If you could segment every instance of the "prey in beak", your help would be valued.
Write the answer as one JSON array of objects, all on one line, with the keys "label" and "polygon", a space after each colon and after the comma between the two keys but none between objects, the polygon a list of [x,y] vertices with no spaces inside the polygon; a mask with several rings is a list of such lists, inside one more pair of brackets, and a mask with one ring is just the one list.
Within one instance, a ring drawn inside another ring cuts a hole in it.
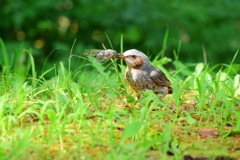
[{"label": "prey in beak", "polygon": [[116,57],[121,59],[125,59],[127,57],[122,54],[118,53]]}]

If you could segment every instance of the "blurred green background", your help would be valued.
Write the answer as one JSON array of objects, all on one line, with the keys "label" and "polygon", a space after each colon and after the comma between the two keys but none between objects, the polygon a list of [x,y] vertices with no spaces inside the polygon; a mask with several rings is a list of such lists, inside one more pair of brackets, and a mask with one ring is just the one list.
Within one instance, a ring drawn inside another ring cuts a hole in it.
[{"label": "blurred green background", "polygon": [[[6,0],[0,2],[0,36],[5,44],[9,54],[15,54],[24,48],[31,51],[36,60],[37,65],[40,69],[47,56],[51,53],[47,63],[49,66],[59,61],[67,61],[70,51],[75,39],[76,39],[73,54],[77,54],[81,55],[87,49],[98,48],[102,48],[102,43],[108,48],[110,48],[105,33],[109,36],[115,50],[120,51],[120,43],[121,35],[123,35],[123,44],[124,50],[135,48],[144,52],[153,57],[163,48],[163,41],[166,31],[169,30],[166,53],[166,57],[173,57],[173,50],[177,50],[180,41],[181,43],[180,56],[180,60],[184,62],[203,62],[203,52],[206,51],[207,55],[207,60],[210,65],[226,63],[230,63],[235,53],[240,46],[240,1],[238,0],[181,0],[101,0],[97,1],[85,0],[43,0],[39,1],[25,0]],[[235,63],[239,63],[240,61],[237,57]]]}]

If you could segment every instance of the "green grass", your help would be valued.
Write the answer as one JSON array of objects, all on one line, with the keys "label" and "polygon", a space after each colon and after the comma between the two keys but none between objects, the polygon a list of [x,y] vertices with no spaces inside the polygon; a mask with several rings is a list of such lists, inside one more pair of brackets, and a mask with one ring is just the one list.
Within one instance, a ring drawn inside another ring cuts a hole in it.
[{"label": "green grass", "polygon": [[[30,51],[22,51],[26,58],[26,64],[19,68],[16,64],[10,71],[9,64],[18,63],[19,59],[11,61],[2,42],[1,43],[4,53],[4,60],[0,61],[2,68],[0,79],[0,159],[121,159],[181,159],[185,156],[214,158],[220,156],[236,158],[240,157],[239,145],[240,141],[240,84],[239,65],[234,63],[235,59],[229,64],[225,64],[224,68],[218,69],[218,66],[210,67],[201,63],[188,65],[183,63],[178,59],[179,53],[175,53],[174,70],[165,69],[161,66],[162,60],[154,59],[153,63],[164,71],[172,82],[174,91],[172,95],[168,95],[160,100],[158,96],[149,91],[144,92],[142,98],[138,101],[134,100],[135,94],[123,79],[124,63],[118,63],[111,61],[106,64],[99,63],[90,57],[87,63],[79,64],[79,68],[71,70],[71,59],[76,58],[71,52],[68,65],[60,62],[50,69],[37,74],[35,63]],[[203,136],[200,132],[207,128],[216,132]],[[53,70],[55,74],[51,79],[44,79],[44,75]],[[234,56],[237,57],[238,51]]]}]

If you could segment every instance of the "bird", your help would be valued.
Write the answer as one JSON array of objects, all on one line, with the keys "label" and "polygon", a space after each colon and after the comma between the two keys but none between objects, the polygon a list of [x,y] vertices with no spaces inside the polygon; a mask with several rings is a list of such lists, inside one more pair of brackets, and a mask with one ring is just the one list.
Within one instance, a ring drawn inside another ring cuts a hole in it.
[{"label": "bird", "polygon": [[156,94],[164,95],[171,94],[172,92],[171,83],[166,76],[161,70],[156,67],[152,65],[147,56],[142,52],[138,50],[134,49],[130,49],[121,54],[117,54],[117,58],[123,59],[126,62],[127,66],[125,73],[125,80],[129,83],[131,87],[137,94],[137,98],[141,97],[140,96],[139,92],[147,90],[151,90]]}]

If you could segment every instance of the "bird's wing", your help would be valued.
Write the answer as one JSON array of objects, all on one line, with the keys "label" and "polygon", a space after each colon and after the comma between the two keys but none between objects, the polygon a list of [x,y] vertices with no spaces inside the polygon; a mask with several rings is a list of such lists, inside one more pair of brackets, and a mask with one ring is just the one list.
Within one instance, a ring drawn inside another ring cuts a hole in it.
[{"label": "bird's wing", "polygon": [[167,87],[167,91],[161,91],[159,92],[163,92],[163,94],[170,94],[172,93],[171,82],[170,82],[162,71],[156,68],[155,67],[153,71],[151,71],[150,76],[154,83],[159,86],[164,88]]},{"label": "bird's wing", "polygon": [[154,83],[160,86],[165,86],[170,87],[171,83],[170,82],[162,71],[156,68],[152,71],[151,70],[150,76]]}]

